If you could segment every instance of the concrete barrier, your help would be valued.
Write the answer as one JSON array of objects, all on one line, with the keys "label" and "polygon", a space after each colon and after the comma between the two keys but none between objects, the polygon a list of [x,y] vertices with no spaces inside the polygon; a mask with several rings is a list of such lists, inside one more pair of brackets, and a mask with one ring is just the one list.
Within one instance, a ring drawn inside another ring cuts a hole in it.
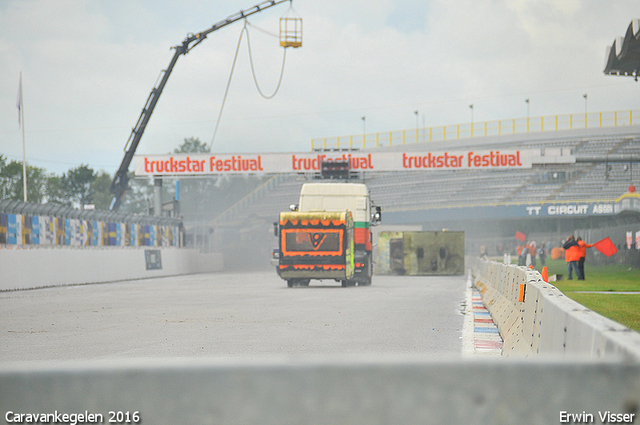
[{"label": "concrete barrier", "polygon": [[607,412],[637,423],[640,403],[640,364],[576,361],[571,362],[512,359],[447,359],[392,357],[361,357],[326,360],[275,359],[257,360],[186,359],[172,360],[137,359],[114,362],[96,362],[76,364],[0,364],[0,423],[27,423],[24,417],[18,422],[19,414],[71,414],[102,415],[102,419],[76,423],[108,423],[111,418],[120,418],[119,423],[166,424],[322,425],[435,424],[540,424],[569,423],[561,419],[570,414],[591,414],[592,421],[575,421],[571,423],[602,423],[598,417]]},{"label": "concrete barrier", "polygon": [[543,281],[541,275],[536,271],[521,267],[476,259],[468,259],[467,263],[470,267],[474,283],[483,295],[483,302],[487,307],[504,341],[503,356],[557,355],[568,356],[585,356],[591,358],[601,358],[614,357],[640,362],[640,334],[616,322],[598,314],[567,297],[552,285]]},{"label": "concrete barrier", "polygon": [[202,254],[195,250],[180,248],[149,247],[113,248],[83,248],[55,247],[57,248],[5,249],[0,250],[0,290],[28,289],[53,286],[107,282],[217,271],[221,271],[223,267],[222,254]]}]

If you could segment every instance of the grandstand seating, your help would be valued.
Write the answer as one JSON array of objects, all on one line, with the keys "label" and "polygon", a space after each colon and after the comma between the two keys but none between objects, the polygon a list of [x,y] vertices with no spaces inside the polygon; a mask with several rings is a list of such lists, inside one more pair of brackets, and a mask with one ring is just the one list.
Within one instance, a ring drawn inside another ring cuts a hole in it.
[{"label": "grandstand seating", "polygon": [[[474,206],[504,204],[520,204],[556,201],[616,199],[626,192],[631,182],[629,163],[619,162],[621,155],[640,156],[640,127],[631,127],[625,132],[615,134],[580,132],[573,136],[569,133],[563,137],[516,140],[505,138],[488,137],[485,142],[473,139],[473,149],[520,149],[569,148],[577,159],[586,158],[616,156],[619,161],[609,163],[583,162],[568,164],[554,164],[538,165],[526,170],[485,170],[425,171],[371,173],[361,176],[371,191],[372,199],[386,211],[420,210],[456,206]],[[313,175],[281,175],[276,183],[262,189],[262,196],[254,196],[253,200],[226,212],[225,216],[215,220],[214,225],[237,223],[250,216],[270,222],[275,220],[279,212],[286,210],[290,204],[297,203],[301,184],[313,179]],[[435,150],[443,148],[429,143],[412,144],[411,149]],[[631,165],[637,183],[640,178],[640,164]],[[458,143],[457,149],[464,149],[465,145]]]}]

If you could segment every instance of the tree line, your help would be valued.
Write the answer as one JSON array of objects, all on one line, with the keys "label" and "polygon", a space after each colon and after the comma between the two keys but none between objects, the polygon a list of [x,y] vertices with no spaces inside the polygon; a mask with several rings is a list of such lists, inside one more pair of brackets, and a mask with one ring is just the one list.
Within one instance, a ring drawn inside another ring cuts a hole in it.
[{"label": "tree line", "polygon": [[[27,197],[29,203],[50,203],[83,209],[87,205],[94,205],[96,210],[108,210],[113,197],[109,189],[114,176],[103,170],[98,171],[86,164],[82,164],[61,174],[49,173],[43,168],[27,165]],[[264,178],[231,179],[227,178],[192,178],[181,181],[180,186],[181,202],[190,208],[180,211],[186,218],[204,218],[220,213],[256,187]],[[147,214],[153,205],[154,186],[152,180],[135,178],[131,172],[129,178],[129,189],[120,208],[120,212]],[[9,160],[0,153],[0,199],[9,199],[23,201],[23,169],[21,161]],[[196,138],[185,138],[183,142],[173,153],[209,153],[211,148]],[[166,178],[163,185],[163,198],[165,202],[175,197],[175,180]]]},{"label": "tree line", "polygon": [[[96,210],[108,210],[113,197],[109,189],[114,176],[103,170],[98,171],[86,164],[81,164],[59,175],[53,173],[49,173],[43,168],[30,165],[26,166],[27,184],[27,201],[33,203],[50,203],[83,209],[87,205],[94,205]],[[10,160],[0,153],[0,199],[24,201],[23,186],[23,166],[22,161]],[[135,179],[131,173],[129,181],[130,188],[120,209],[122,212],[141,213],[147,213],[152,200],[153,190],[153,184],[147,179]],[[208,152],[208,147],[196,138],[187,138],[173,153],[185,153]],[[164,199],[172,195],[171,185],[165,185]]]},{"label": "tree line", "polygon": [[[113,177],[107,172],[103,170],[97,171],[87,164],[82,164],[61,174],[49,173],[43,168],[30,165],[26,166],[27,184],[27,200],[31,203],[50,203],[83,209],[87,205],[94,205],[95,209],[108,210],[113,196],[110,191],[110,187]],[[23,168],[22,161],[8,160],[4,155],[0,154],[0,199],[6,199],[24,201],[23,186]],[[152,185],[145,181],[137,180],[132,178],[129,198],[122,210],[128,212],[146,213],[147,195],[152,193]]]}]

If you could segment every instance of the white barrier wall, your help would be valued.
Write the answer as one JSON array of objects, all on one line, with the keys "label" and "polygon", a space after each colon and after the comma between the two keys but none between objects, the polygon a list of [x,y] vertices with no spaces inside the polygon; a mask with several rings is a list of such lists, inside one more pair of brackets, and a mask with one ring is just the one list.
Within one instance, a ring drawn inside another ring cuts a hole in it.
[{"label": "white barrier wall", "polygon": [[543,281],[541,275],[536,271],[521,267],[476,259],[472,259],[467,261],[471,269],[475,285],[482,294],[483,302],[487,307],[504,341],[503,356],[557,355],[570,356],[585,356],[591,358],[621,357],[629,360],[640,361],[640,334],[583,306],[567,297],[552,285]]},{"label": "white barrier wall", "polygon": [[79,248],[59,247],[61,248],[0,249],[0,290],[28,289],[52,286],[106,282],[207,272],[221,271],[223,267],[222,254],[202,254],[195,250],[181,248],[141,247],[119,248]]},{"label": "white barrier wall", "polygon": [[574,421],[570,423],[601,423],[599,416],[608,412],[628,423],[637,423],[640,403],[640,364],[574,361],[569,362],[502,359],[480,359],[476,360],[358,356],[357,358],[309,359],[142,359],[66,364],[36,364],[0,365],[0,413],[8,423],[27,423],[13,420],[16,414],[37,413],[80,414],[102,414],[104,420],[83,423],[109,423],[110,416],[121,417],[120,423],[200,425],[204,424],[285,425],[312,424],[316,425],[463,424],[546,424],[569,423],[562,420],[563,415],[587,413],[593,415],[594,421]]}]

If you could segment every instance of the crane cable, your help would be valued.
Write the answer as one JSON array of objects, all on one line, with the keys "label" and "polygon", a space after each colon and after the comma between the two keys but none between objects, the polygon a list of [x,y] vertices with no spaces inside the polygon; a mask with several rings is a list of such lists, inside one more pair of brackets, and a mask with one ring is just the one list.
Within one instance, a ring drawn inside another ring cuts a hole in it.
[{"label": "crane cable", "polygon": [[273,98],[279,90],[283,77],[286,59],[286,48],[284,49],[282,65],[279,80],[276,88],[273,94],[269,96],[265,95],[260,88],[255,72],[252,56],[252,52],[251,48],[249,32],[247,28],[247,39],[249,55],[251,67],[255,85],[258,91],[262,97],[268,100]]},{"label": "crane cable", "polygon": [[250,25],[269,35],[276,37],[278,37],[249,23],[245,17],[245,24],[240,34],[230,73],[217,120],[213,136],[210,144],[210,148],[212,147],[220,124],[222,114],[230,86],[236,63],[243,35],[246,31],[247,35],[247,39],[249,55],[253,78],[257,89],[261,96],[266,99],[272,99],[278,92],[283,78],[286,56],[286,48],[284,52],[282,66],[278,83],[276,88],[273,94],[269,96],[265,95],[260,88],[255,73],[250,42],[249,32],[247,26]]}]

